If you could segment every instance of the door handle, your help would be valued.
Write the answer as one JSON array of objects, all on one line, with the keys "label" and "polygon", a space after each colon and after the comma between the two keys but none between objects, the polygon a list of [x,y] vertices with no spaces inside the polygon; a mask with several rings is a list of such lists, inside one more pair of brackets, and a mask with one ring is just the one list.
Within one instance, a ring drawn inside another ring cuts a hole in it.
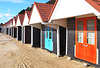
[{"label": "door handle", "polygon": [[85,46],[87,45],[82,45]]},{"label": "door handle", "polygon": [[88,47],[88,45],[85,46]]}]

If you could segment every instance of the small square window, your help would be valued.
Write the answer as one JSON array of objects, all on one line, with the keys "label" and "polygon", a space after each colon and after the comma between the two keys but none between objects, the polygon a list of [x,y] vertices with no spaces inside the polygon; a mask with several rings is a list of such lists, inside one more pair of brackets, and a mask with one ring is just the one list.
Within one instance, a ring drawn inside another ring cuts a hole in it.
[{"label": "small square window", "polygon": [[83,32],[78,32],[77,40],[78,39],[77,41],[81,43],[83,43]]},{"label": "small square window", "polygon": [[94,35],[95,37],[94,32],[88,32],[87,35],[87,43],[89,44],[93,44],[94,46],[95,40]]},{"label": "small square window", "polygon": [[81,21],[77,21],[77,30],[79,31],[83,31],[83,20],[79,20]]},{"label": "small square window", "polygon": [[94,27],[95,24],[93,23],[95,23],[94,20],[95,19],[90,19],[88,20],[87,21],[87,31],[94,31],[95,28]]}]

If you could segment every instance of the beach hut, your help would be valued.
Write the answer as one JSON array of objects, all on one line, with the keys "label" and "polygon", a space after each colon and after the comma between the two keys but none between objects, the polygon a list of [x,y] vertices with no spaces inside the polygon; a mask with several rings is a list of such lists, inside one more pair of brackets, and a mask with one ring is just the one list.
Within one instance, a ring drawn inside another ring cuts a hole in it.
[{"label": "beach hut", "polygon": [[[26,10],[25,12],[24,19],[22,27],[22,43],[27,44],[31,43],[31,25],[30,27],[29,22],[31,14],[31,9],[30,11]],[[31,8],[31,7],[30,6],[30,8]]]},{"label": "beach hut", "polygon": [[42,38],[42,28],[41,30],[42,26],[42,23],[47,23],[48,21],[48,16],[53,6],[53,5],[41,3],[34,2],[34,5],[33,6],[31,15],[29,24],[31,25],[31,46],[34,47],[39,47],[43,48],[42,43],[42,39],[44,41]]},{"label": "beach hut", "polygon": [[9,21],[9,27],[8,25],[9,29],[8,27],[9,33],[8,33],[10,37],[12,34],[12,29],[13,23],[11,18]]},{"label": "beach hut", "polygon": [[[99,29],[100,27],[100,19],[99,21],[100,15],[100,2],[96,0],[58,0],[57,4],[52,14],[51,15],[49,22],[51,23],[47,23],[47,25],[53,27],[54,29],[57,25],[57,35],[56,33],[57,37],[57,52],[59,56],[60,54],[59,50],[60,52],[62,49],[60,48],[64,45],[61,44],[66,43],[63,48],[66,48],[66,51],[61,51],[65,53],[66,53],[67,56],[74,57],[85,61],[90,63],[100,65],[100,49],[99,51],[100,47],[99,45],[100,43],[100,35],[99,37],[100,33]],[[65,40],[65,36],[66,37],[66,41],[62,41]],[[53,43],[55,43],[54,41]]]},{"label": "beach hut", "polygon": [[22,26],[24,18],[24,14],[18,14],[17,19],[16,25],[17,29],[17,39],[18,41],[22,39]]},{"label": "beach hut", "polygon": [[12,32],[12,36],[13,38],[17,38],[17,26],[16,28],[17,17],[13,17],[13,23]]}]

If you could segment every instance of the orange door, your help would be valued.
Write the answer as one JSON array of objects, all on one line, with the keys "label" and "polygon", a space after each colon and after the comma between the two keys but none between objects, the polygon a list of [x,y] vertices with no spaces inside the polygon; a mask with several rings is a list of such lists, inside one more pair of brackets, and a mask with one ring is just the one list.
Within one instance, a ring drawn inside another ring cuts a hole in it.
[{"label": "orange door", "polygon": [[83,60],[96,64],[96,49],[97,47],[96,44],[97,46],[96,41],[96,37],[97,39],[96,34],[97,34],[96,31],[96,17],[90,17],[90,18],[76,19],[76,57]]}]

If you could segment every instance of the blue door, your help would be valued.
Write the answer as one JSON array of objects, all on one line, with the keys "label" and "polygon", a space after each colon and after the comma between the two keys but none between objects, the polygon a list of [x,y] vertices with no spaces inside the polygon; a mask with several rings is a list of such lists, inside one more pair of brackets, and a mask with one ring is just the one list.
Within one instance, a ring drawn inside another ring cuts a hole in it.
[{"label": "blue door", "polygon": [[48,50],[53,51],[53,35],[52,28],[50,28],[46,26],[45,29],[45,48]]}]

